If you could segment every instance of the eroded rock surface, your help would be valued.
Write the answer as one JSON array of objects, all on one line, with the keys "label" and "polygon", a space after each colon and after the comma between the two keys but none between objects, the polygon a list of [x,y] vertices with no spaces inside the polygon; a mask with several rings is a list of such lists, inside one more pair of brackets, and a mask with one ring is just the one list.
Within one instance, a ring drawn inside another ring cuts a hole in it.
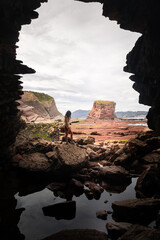
[{"label": "eroded rock surface", "polygon": [[112,101],[95,101],[93,105],[92,109],[89,114],[88,113],[87,119],[112,119],[112,120],[116,117],[115,114],[115,107],[116,103]]}]

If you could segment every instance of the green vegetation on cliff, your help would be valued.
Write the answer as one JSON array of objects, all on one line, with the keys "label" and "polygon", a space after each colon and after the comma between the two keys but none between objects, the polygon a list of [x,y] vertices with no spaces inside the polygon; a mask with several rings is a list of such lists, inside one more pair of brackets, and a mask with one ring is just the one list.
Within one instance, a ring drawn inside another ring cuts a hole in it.
[{"label": "green vegetation on cliff", "polygon": [[51,103],[53,101],[53,97],[50,96],[44,93],[35,92],[31,91],[24,91],[27,92],[29,99],[27,100],[30,100],[28,101],[33,100],[33,96],[35,96],[41,104],[45,104],[43,103],[47,102]]},{"label": "green vegetation on cliff", "polygon": [[115,102],[113,101],[109,101],[99,100],[94,101],[99,104],[115,104]]}]

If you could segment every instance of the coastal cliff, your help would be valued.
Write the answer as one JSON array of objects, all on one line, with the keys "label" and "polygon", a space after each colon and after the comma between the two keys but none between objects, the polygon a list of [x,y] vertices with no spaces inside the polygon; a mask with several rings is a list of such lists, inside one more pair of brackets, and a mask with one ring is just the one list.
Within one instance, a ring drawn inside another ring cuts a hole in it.
[{"label": "coastal cliff", "polygon": [[60,117],[62,117],[62,114],[58,111],[54,98],[46,94],[42,93],[35,92],[29,91],[24,91],[24,93],[19,101],[20,106],[18,107],[21,112],[22,119],[23,119],[28,122],[33,122],[37,121],[50,119]]},{"label": "coastal cliff", "polygon": [[98,101],[94,101],[94,103],[92,109],[89,114],[88,113],[87,119],[114,119],[116,117],[115,113],[115,109],[116,103],[112,101],[106,101],[96,100]]}]

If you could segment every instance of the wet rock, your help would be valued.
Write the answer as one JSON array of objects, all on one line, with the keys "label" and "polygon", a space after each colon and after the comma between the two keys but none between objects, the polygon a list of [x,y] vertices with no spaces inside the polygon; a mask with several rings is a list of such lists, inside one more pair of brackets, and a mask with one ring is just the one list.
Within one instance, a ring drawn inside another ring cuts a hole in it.
[{"label": "wet rock", "polygon": [[68,201],[64,202],[58,203],[48,206],[42,208],[42,209],[45,216],[49,216],[54,217],[58,220],[62,219],[66,219],[69,220],[75,218],[76,212],[76,202],[74,201]]},{"label": "wet rock", "polygon": [[77,173],[73,175],[72,176],[79,181],[81,181],[83,183],[86,181],[88,181],[92,178],[87,174],[83,174]]},{"label": "wet rock", "polygon": [[136,193],[137,191],[137,196],[141,197],[140,196],[142,195],[148,197],[152,197],[157,194],[160,194],[160,169],[158,168],[150,167],[144,171],[138,179],[135,187]]},{"label": "wet rock", "polygon": [[106,210],[103,210],[96,212],[96,217],[101,219],[106,220],[107,218],[107,214]]},{"label": "wet rock", "polygon": [[112,214],[113,212],[108,210],[107,213],[108,214]]},{"label": "wet rock", "polygon": [[117,221],[128,222],[133,223],[144,224],[148,224],[152,221],[156,219],[157,214],[160,207],[160,199],[157,199],[147,198],[145,199],[134,199],[119,201],[112,203],[113,213],[113,218]]},{"label": "wet rock", "polygon": [[79,181],[73,178],[72,178],[70,182],[70,186],[77,191],[83,192],[84,186],[84,184],[83,184]]},{"label": "wet rock", "polygon": [[94,195],[92,191],[88,189],[84,189],[84,192],[87,198],[90,200],[94,198]]},{"label": "wet rock", "polygon": [[65,189],[67,184],[65,183],[67,182],[52,182],[54,183],[50,183],[47,187],[49,190],[53,191],[57,191]]},{"label": "wet rock", "polygon": [[94,198],[99,199],[99,198],[101,195],[101,193],[105,190],[100,186],[98,185],[93,182],[86,182],[85,185],[87,187],[93,192],[94,196]]},{"label": "wet rock", "polygon": [[119,193],[124,192],[127,187],[130,183],[131,182],[119,183],[117,181],[117,184],[113,183],[113,184],[110,182],[109,182],[104,181],[100,182],[100,184],[102,187],[103,188],[108,192],[115,193]]},{"label": "wet rock", "polygon": [[123,182],[130,181],[131,177],[130,179],[129,172],[123,168],[119,166],[114,166],[114,165],[112,166],[106,166],[100,169],[100,176],[104,179],[105,179],[109,182],[115,183],[119,182],[121,183]]},{"label": "wet rock", "polygon": [[44,240],[65,240],[82,240],[80,239],[87,240],[106,240],[108,239],[106,233],[97,230],[91,229],[76,229],[72,230],[64,230],[53,235],[43,239]]},{"label": "wet rock", "polygon": [[118,239],[118,237],[122,236],[133,224],[125,222],[107,222],[106,227],[107,228],[109,237],[111,237],[111,239]]},{"label": "wet rock", "polygon": [[155,240],[159,240],[160,236],[160,229],[154,229],[143,226],[138,225],[134,225],[128,229],[128,231],[119,238],[117,239],[120,240],[134,240],[132,239],[141,240],[149,240],[153,239]]}]

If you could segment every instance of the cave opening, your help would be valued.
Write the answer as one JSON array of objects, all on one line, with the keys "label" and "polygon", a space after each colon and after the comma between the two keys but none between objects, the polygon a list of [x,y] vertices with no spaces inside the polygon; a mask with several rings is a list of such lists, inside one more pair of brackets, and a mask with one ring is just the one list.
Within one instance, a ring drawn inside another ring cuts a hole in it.
[{"label": "cave opening", "polygon": [[[27,230],[29,240],[38,236],[41,239],[53,233],[53,224],[50,217],[63,221],[70,220],[74,222],[76,214],[82,215],[83,228],[86,228],[84,217],[89,221],[95,219],[95,205],[96,207],[96,217],[104,219],[108,215],[108,220],[112,220],[111,214],[112,210],[114,220],[132,223],[138,223],[145,226],[138,226],[138,232],[147,236],[159,238],[159,224],[160,188],[159,155],[160,142],[158,136],[160,127],[159,92],[159,60],[160,50],[158,46],[159,40],[159,11],[160,5],[158,1],[145,0],[140,2],[135,0],[131,1],[121,0],[114,1],[106,0],[96,0],[103,4],[103,15],[117,21],[123,29],[138,32],[142,34],[132,51],[127,56],[127,65],[124,70],[132,74],[131,79],[134,83],[134,89],[140,93],[139,103],[151,106],[148,116],[148,123],[150,128],[157,131],[149,131],[128,142],[123,149],[115,147],[116,151],[113,155],[113,147],[93,146],[89,141],[87,146],[80,147],[75,144],[60,144],[55,146],[45,141],[40,142],[36,139],[30,142],[22,136],[22,142],[16,142],[19,152],[15,152],[15,141],[20,126],[19,117],[17,107],[17,102],[22,94],[21,79],[22,74],[34,73],[34,70],[26,66],[20,61],[16,60],[16,44],[22,24],[29,24],[31,20],[39,16],[35,11],[42,3],[48,0],[20,1],[1,0],[0,5],[0,24],[1,28],[0,39],[0,74],[1,78],[0,85],[0,115],[1,113],[0,124],[1,137],[0,142],[1,160],[0,165],[1,219],[0,226],[2,238],[7,239],[15,238],[20,240],[26,237],[22,234]],[[107,239],[106,233],[95,231],[82,230],[74,231],[70,230],[67,234],[77,234],[84,237],[94,235],[98,239]],[[6,172],[9,151],[16,154],[12,159],[13,168]],[[32,234],[31,228],[27,228],[29,219],[28,213],[37,225],[31,225],[36,231]],[[96,219],[95,226],[99,230],[106,231],[104,224],[97,225],[101,222]],[[109,207],[107,212],[99,212],[101,206],[105,207],[109,199]],[[132,232],[137,239],[137,225],[132,227]],[[75,157],[68,168],[68,159],[72,159],[74,151]],[[66,210],[62,213],[56,211],[61,207]],[[51,226],[43,224],[47,218]],[[103,39],[93,38],[100,44]],[[42,53],[46,50],[41,41]],[[95,55],[93,49],[90,49],[93,59]],[[85,2],[97,2],[90,0],[81,0]],[[71,96],[74,89],[68,89]],[[75,167],[81,171],[75,174]],[[66,39],[69,46],[74,44]],[[86,38],[90,24],[88,24],[88,28],[85,34]],[[64,215],[70,209],[70,215]],[[89,71],[94,70],[96,63]],[[62,231],[59,236],[67,233]],[[54,202],[53,206],[46,205]],[[62,165],[61,159],[66,161]],[[128,230],[124,238],[129,235]],[[40,58],[35,61],[39,64]],[[88,63],[85,58],[84,65]],[[62,68],[58,62],[57,67]],[[38,30],[43,31],[43,26]],[[80,222],[77,217],[78,227]],[[80,204],[86,207],[80,208]],[[54,172],[55,167],[59,170]],[[57,173],[59,178],[57,184]],[[134,212],[132,206],[136,207]],[[24,216],[26,222],[22,221]],[[68,179],[68,172],[71,174]],[[83,21],[87,21],[84,16]],[[59,38],[54,40],[59,42]],[[28,55],[32,56],[28,50]],[[101,201],[97,201],[102,196]],[[129,196],[133,199],[128,200]],[[59,225],[59,221],[55,221]],[[110,227],[108,224],[108,232]],[[90,47],[90,42],[87,47]],[[64,155],[63,146],[65,150]]]},{"label": "cave opening", "polygon": [[[87,113],[92,107],[95,100],[106,100],[116,102],[116,112],[130,111],[147,110],[149,108],[138,104],[138,100],[139,94],[132,89],[132,81],[129,80],[129,75],[123,71],[126,60],[126,55],[134,45],[140,34],[134,32],[121,30],[115,21],[113,22],[101,16],[102,6],[100,3],[92,3],[88,4],[76,1],[69,0],[65,2],[59,0],[45,4],[39,10],[40,17],[37,21],[33,21],[31,26],[26,26],[22,28],[20,36],[19,48],[17,52],[19,58],[36,69],[36,74],[23,76],[23,87],[25,91],[43,92],[51,96],[55,99],[59,112],[63,114],[69,109],[73,112],[74,119],[74,111],[79,110],[83,111]],[[103,116],[104,108],[97,118],[103,119],[107,118],[114,119],[114,113],[110,116]],[[98,130],[92,131],[84,129],[84,131],[92,134]],[[128,139],[132,136],[133,128],[128,130],[130,133]],[[111,131],[108,131],[104,136],[111,135]],[[106,137],[99,137],[99,143]],[[116,124],[114,132],[119,131]],[[119,132],[121,138],[124,133]],[[101,128],[105,125],[100,122]],[[117,138],[116,133],[113,137]],[[138,121],[134,124],[140,124]],[[26,99],[23,103],[26,103]]]}]

